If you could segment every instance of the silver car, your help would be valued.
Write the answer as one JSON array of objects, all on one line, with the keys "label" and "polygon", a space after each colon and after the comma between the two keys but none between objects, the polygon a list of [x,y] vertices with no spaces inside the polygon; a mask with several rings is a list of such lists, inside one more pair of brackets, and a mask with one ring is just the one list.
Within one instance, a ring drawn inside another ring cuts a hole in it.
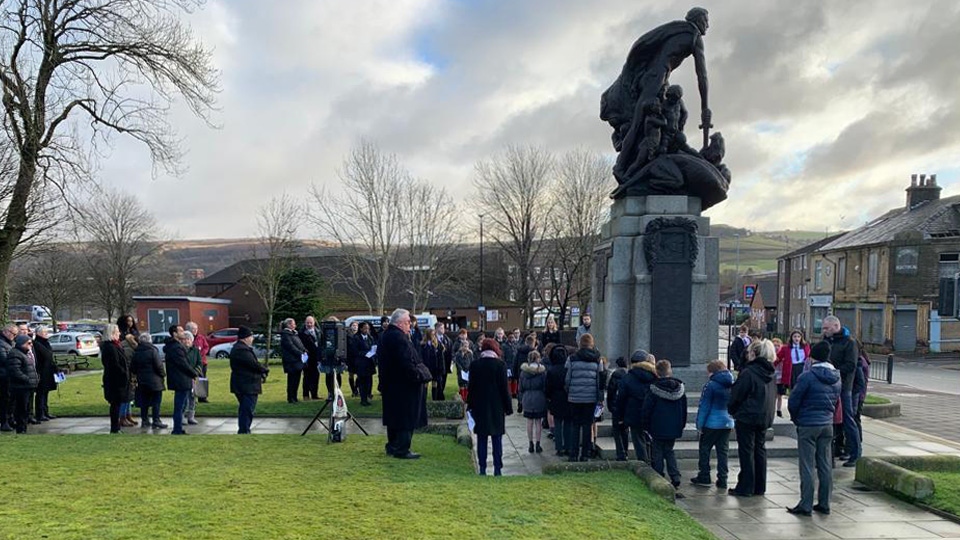
[{"label": "silver car", "polygon": [[68,354],[82,356],[96,356],[100,354],[100,349],[95,336],[91,333],[83,332],[72,332],[68,331],[54,334],[49,337],[49,342],[52,349],[55,354]]}]

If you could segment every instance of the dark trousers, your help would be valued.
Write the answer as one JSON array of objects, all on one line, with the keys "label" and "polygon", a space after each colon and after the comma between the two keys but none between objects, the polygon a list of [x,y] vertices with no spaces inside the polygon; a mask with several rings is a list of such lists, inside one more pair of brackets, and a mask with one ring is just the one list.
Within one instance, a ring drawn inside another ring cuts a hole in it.
[{"label": "dark trousers", "polygon": [[658,439],[654,438],[651,445],[652,461],[651,466],[660,476],[665,476],[664,472],[664,462],[666,465],[666,472],[669,476],[670,480],[675,486],[679,484],[681,476],[679,471],[674,449],[675,439]]},{"label": "dark trousers", "polygon": [[186,404],[191,395],[192,390],[175,390],[174,397],[173,426],[172,434],[179,434],[184,432],[182,424],[183,424],[183,415]]},{"label": "dark trousers", "polygon": [[290,402],[297,401],[297,396],[301,378],[302,370],[296,370],[287,374],[287,401]]},{"label": "dark trousers", "polygon": [[613,423],[613,434],[616,450],[616,460],[627,460],[627,453],[629,449],[629,429],[624,423]]},{"label": "dark trousers", "polygon": [[109,401],[110,429],[110,433],[120,433],[120,425],[119,421],[120,415],[120,408],[123,401],[116,400],[118,401]]},{"label": "dark trousers", "polygon": [[557,453],[558,452],[569,453],[567,446],[572,433],[573,426],[570,417],[564,417],[554,416],[554,440]]},{"label": "dark trousers", "polygon": [[503,457],[502,440],[503,435],[478,435],[477,440],[477,456],[480,475],[486,474],[488,440],[492,441],[492,448],[494,471],[494,475],[499,475],[503,466],[502,455]]},{"label": "dark trousers", "polygon": [[8,425],[13,415],[12,398],[9,387],[9,379],[5,377],[0,379],[0,424],[4,425]]},{"label": "dark trousers", "polygon": [[[830,509],[830,496],[832,489],[832,463],[830,447],[833,436],[833,425],[828,425],[820,426],[798,427],[799,468],[801,489],[801,499],[798,506],[808,512],[812,511],[815,481],[819,480],[818,503],[821,507]],[[814,474],[816,470],[816,480]]]},{"label": "dark trousers", "polygon": [[431,396],[433,401],[444,401],[444,393],[443,391],[444,387],[439,379],[435,379],[431,385]]},{"label": "dark trousers", "polygon": [[303,373],[303,390],[302,394],[305,399],[310,398],[317,399],[318,397],[319,376],[318,365],[315,361],[308,361]]},{"label": "dark trousers", "polygon": [[27,390],[16,389],[11,391],[14,407],[14,424],[17,433],[26,433],[27,429],[29,414],[31,391]]},{"label": "dark trousers", "polygon": [[737,423],[735,426],[737,438],[740,470],[736,490],[740,494],[761,495],[765,493],[767,465],[765,444],[766,428],[759,426],[754,426]]},{"label": "dark trousers", "polygon": [[386,445],[386,452],[391,455],[405,455],[410,452],[410,448],[412,443],[413,430],[401,430],[387,426],[387,433],[388,441]]},{"label": "dark trousers", "polygon": [[352,396],[355,397],[358,395],[357,374],[353,371],[349,371],[348,376],[348,381],[351,391]]},{"label": "dark trousers", "polygon": [[631,427],[630,431],[637,460],[650,463],[650,457],[647,452],[646,443],[644,439],[643,432],[639,427]]},{"label": "dark trousers", "polygon": [[205,363],[203,363],[202,366],[201,371],[202,369],[202,377],[207,378],[207,373],[208,365]]},{"label": "dark trousers", "polygon": [[718,481],[726,482],[728,475],[728,456],[730,429],[719,429],[703,428],[699,440],[698,478],[710,483],[711,479],[711,471],[710,462],[711,452],[715,447],[717,456],[717,475]]},{"label": "dark trousers", "polygon": [[585,424],[573,424],[569,430],[567,441],[565,447],[569,454],[570,459],[573,460],[579,456],[583,458],[589,458],[592,453],[592,443],[591,430],[592,422]]},{"label": "dark trousers", "polygon": [[49,390],[37,390],[34,395],[34,408],[37,421],[39,419],[49,417],[48,398]]},{"label": "dark trousers", "polygon": [[160,409],[162,401],[162,391],[149,390],[140,388],[141,421],[145,425],[149,424],[148,419],[148,411],[152,411],[152,423],[157,424],[161,423],[160,414]]},{"label": "dark trousers", "polygon": [[444,393],[447,381],[447,376],[448,374],[446,370],[441,370],[441,372],[438,379],[440,400],[445,400],[445,393]]},{"label": "dark trousers", "polygon": [[250,430],[258,398],[258,394],[235,394],[239,404],[238,411],[238,434],[251,434]]},{"label": "dark trousers", "polygon": [[855,462],[860,456],[861,448],[859,432],[856,420],[856,412],[854,408],[853,401],[852,392],[848,390],[841,391],[841,401],[843,408],[843,428],[845,443],[845,448],[850,460]]},{"label": "dark trousers", "polygon": [[334,376],[336,379],[337,386],[342,386],[342,377],[340,372],[325,373],[325,384],[326,386],[328,399],[332,399],[334,395]]},{"label": "dark trousers", "polygon": [[372,396],[373,380],[373,375],[357,375],[357,383],[358,389],[362,402],[369,402]]},{"label": "dark trousers", "polygon": [[34,411],[34,407],[35,391],[30,389],[28,396],[27,404],[28,410],[27,416],[29,421],[34,421],[39,419],[39,415],[35,415]]}]

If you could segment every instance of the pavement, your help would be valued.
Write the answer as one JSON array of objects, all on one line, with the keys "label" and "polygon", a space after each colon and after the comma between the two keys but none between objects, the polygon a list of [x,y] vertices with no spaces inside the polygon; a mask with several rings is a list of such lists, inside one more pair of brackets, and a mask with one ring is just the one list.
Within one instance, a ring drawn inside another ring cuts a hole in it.
[{"label": "pavement", "polygon": [[[28,426],[28,434],[110,434],[109,417],[73,417],[59,418],[37,425]],[[306,418],[265,418],[254,418],[251,429],[253,434],[301,434],[311,420]],[[188,434],[207,435],[218,435],[237,434],[237,418],[219,417],[197,418],[198,425],[191,426],[184,424],[184,429]],[[165,417],[161,420],[168,425],[168,429],[142,429],[138,426],[123,428],[124,434],[141,435],[169,435],[172,429],[172,419]],[[384,434],[384,429],[380,419],[361,418],[357,420],[369,434]],[[348,422],[347,432],[349,436],[362,434],[355,424]],[[326,430],[317,422],[309,433],[325,434]]]}]

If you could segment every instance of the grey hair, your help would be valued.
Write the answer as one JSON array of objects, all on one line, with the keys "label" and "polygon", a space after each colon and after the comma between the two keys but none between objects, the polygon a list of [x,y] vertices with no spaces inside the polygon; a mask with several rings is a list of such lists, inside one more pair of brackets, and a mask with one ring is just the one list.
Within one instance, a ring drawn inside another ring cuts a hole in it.
[{"label": "grey hair", "polygon": [[192,321],[191,321],[186,323],[184,327],[185,329],[195,333],[198,328],[198,324]]},{"label": "grey hair", "polygon": [[103,335],[109,339],[115,332],[119,332],[119,327],[115,324],[107,324],[104,331]]},{"label": "grey hair", "polygon": [[402,308],[398,308],[391,313],[390,320],[390,324],[397,324],[401,319],[405,317],[409,317],[410,314],[408,310]]},{"label": "grey hair", "polygon": [[8,332],[14,334],[18,333],[19,329],[18,325],[13,323],[9,323],[3,327],[3,332]]},{"label": "grey hair", "polygon": [[822,320],[822,324],[831,324],[831,325],[835,323],[840,324],[840,322],[839,318],[833,315],[831,315],[826,317]]},{"label": "grey hair", "polygon": [[182,335],[182,340],[186,341],[187,340],[192,340],[194,339],[194,335],[192,332],[188,331],[184,331]]},{"label": "grey hair", "polygon": [[138,342],[142,344],[152,344],[152,337],[150,334],[146,333],[141,333],[138,337]]},{"label": "grey hair", "polygon": [[287,318],[282,321],[282,328],[286,328],[296,321],[292,318]]}]

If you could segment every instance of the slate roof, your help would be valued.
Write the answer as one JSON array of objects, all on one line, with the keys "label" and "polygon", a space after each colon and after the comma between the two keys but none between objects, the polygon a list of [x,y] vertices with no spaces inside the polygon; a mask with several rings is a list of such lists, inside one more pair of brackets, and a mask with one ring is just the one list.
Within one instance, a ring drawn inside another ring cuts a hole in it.
[{"label": "slate roof", "polygon": [[894,240],[897,234],[907,231],[920,231],[924,239],[950,237],[960,237],[960,196],[946,198],[921,203],[910,209],[903,207],[892,210],[869,223],[823,246],[821,250],[826,251],[847,248],[883,244]]},{"label": "slate roof", "polygon": [[804,254],[812,253],[818,250],[822,247],[844,236],[848,232],[841,232],[811,243],[779,257],[777,259],[789,259]]}]

